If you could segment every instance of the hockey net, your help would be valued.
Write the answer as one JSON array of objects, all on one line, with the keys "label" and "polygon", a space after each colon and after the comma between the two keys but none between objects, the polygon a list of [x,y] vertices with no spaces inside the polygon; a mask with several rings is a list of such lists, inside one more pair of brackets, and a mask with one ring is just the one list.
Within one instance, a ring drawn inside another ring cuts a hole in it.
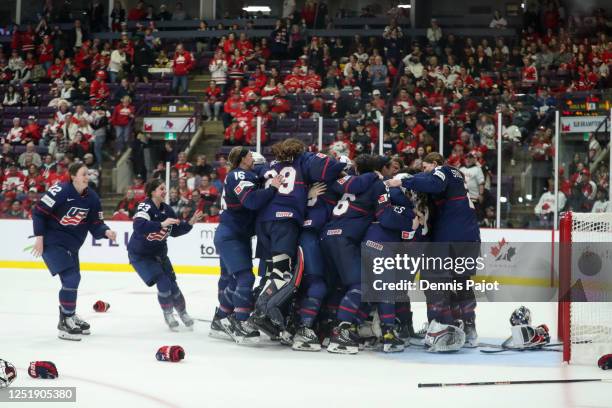
[{"label": "hockey net", "polygon": [[612,213],[576,213],[568,212],[562,218],[560,224],[559,269],[560,273],[559,288],[559,336],[563,341],[563,359],[568,362],[578,364],[594,364],[602,354],[612,353]]}]

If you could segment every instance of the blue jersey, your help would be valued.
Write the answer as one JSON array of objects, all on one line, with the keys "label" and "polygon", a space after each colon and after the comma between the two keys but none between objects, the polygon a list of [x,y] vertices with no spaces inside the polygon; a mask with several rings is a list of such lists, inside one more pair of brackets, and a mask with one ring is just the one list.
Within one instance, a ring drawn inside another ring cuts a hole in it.
[{"label": "blue jersey", "polygon": [[181,221],[180,224],[162,227],[161,223],[168,218],[177,218],[176,214],[168,204],[161,202],[159,209],[151,199],[147,199],[138,205],[136,213],[133,220],[133,232],[127,245],[128,253],[146,256],[167,255],[167,240],[168,236],[177,237],[185,234],[191,231],[192,227],[187,221]]},{"label": "blue jersey", "polygon": [[109,228],[103,221],[103,215],[99,197],[94,191],[86,188],[82,194],[78,193],[72,183],[60,183],[52,186],[41,198],[32,211],[34,235],[44,237],[44,246],[60,246],[76,253],[82,245],[89,231],[95,239],[105,238],[105,233]]},{"label": "blue jersey", "polygon": [[279,174],[283,176],[284,180],[276,195],[261,212],[258,217],[258,222],[273,221],[287,219],[295,219],[299,225],[303,225],[306,211],[308,186],[315,182],[330,182],[336,180],[345,165],[325,155],[307,152],[298,156],[291,162],[272,162],[265,178],[270,179]]},{"label": "blue jersey", "polygon": [[323,235],[331,236],[338,235],[344,236],[356,242],[361,242],[368,228],[375,218],[378,200],[385,199],[387,191],[386,187],[382,180],[376,179],[365,191],[359,194],[355,194],[345,193],[341,190],[336,192],[342,193],[342,197],[332,211],[332,217],[323,229]]},{"label": "blue jersey", "polygon": [[405,188],[430,194],[435,204],[435,215],[432,227],[432,242],[480,242],[480,232],[474,207],[468,196],[463,176],[459,170],[446,165],[437,167],[431,173],[420,173],[410,178],[403,180],[402,184]]},{"label": "blue jersey", "polygon": [[277,192],[277,189],[271,186],[264,189],[258,188],[260,181],[258,175],[250,171],[239,168],[230,171],[226,176],[222,198],[222,212],[220,218],[220,223],[229,227],[233,232],[250,236],[254,235],[254,223],[256,215],[256,211],[267,205]]},{"label": "blue jersey", "polygon": [[323,228],[329,219],[333,209],[337,204],[338,198],[345,194],[358,194],[362,193],[369,188],[378,177],[377,173],[367,173],[360,176],[347,175],[328,184],[325,193],[311,200],[308,200],[306,218],[303,224],[304,228],[311,228],[319,231]]}]

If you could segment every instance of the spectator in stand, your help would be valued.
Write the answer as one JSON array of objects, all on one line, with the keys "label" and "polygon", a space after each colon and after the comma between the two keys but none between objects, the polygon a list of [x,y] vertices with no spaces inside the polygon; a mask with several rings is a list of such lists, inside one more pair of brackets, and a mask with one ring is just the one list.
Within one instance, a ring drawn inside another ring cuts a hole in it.
[{"label": "spectator in stand", "polygon": [[554,206],[557,205],[557,211],[560,212],[564,209],[567,201],[565,194],[561,191],[558,192],[558,200],[555,200],[554,193],[554,180],[549,177],[547,191],[542,194],[534,209],[535,214],[538,218],[539,226],[547,228],[552,226],[554,211]]},{"label": "spectator in stand", "polygon": [[270,48],[272,56],[279,59],[283,59],[286,57],[288,41],[288,32],[286,26],[282,20],[276,20],[275,27],[270,36]]},{"label": "spectator in stand", "polygon": [[459,168],[464,177],[468,192],[468,196],[474,205],[477,212],[478,217],[482,219],[481,209],[484,200],[485,186],[485,178],[481,168],[477,163],[473,153],[469,152],[465,157],[465,165]]},{"label": "spectator in stand", "polygon": [[239,146],[245,144],[245,136],[243,127],[240,126],[238,121],[235,117],[232,121],[230,126],[226,128],[225,132],[224,141],[224,145],[229,146]]},{"label": "spectator in stand", "polygon": [[183,151],[183,152],[178,153],[177,163],[176,163],[173,167],[178,170],[179,179],[180,178],[186,177],[186,173],[188,169],[192,167],[191,163],[188,162],[188,160],[187,153]]},{"label": "spectator in stand", "polygon": [[88,175],[89,179],[88,184],[89,188],[97,192],[99,192],[101,177],[101,171],[99,166],[95,162],[94,155],[90,153],[86,153],[83,158],[83,160],[86,165],[88,169]]},{"label": "spectator in stand", "polygon": [[140,174],[138,174],[134,177],[132,186],[128,187],[134,192],[134,199],[138,202],[144,201],[146,197],[145,190],[144,177]]},{"label": "spectator in stand", "polygon": [[23,138],[27,143],[32,142],[36,145],[38,145],[40,140],[42,136],[40,128],[36,120],[35,116],[32,115],[28,117],[28,121],[23,131]]},{"label": "spectator in stand", "polygon": [[26,176],[20,171],[15,163],[11,163],[5,172],[2,181],[2,190],[6,191],[10,190],[23,191],[26,180]]},{"label": "spectator in stand", "polygon": [[183,95],[187,93],[188,85],[188,75],[192,68],[194,67],[195,63],[191,54],[185,50],[182,44],[177,44],[172,66],[173,68],[173,73],[172,88],[175,95]]},{"label": "spectator in stand", "polygon": [[172,21],[183,21],[187,19],[187,15],[183,8],[182,2],[176,2],[174,10],[172,14]]},{"label": "spectator in stand", "polygon": [[21,95],[16,89],[14,85],[9,85],[4,95],[4,98],[2,104],[5,106],[19,106],[21,103]]},{"label": "spectator in stand", "polygon": [[113,8],[110,15],[111,19],[111,31],[120,31],[121,22],[123,24],[126,20],[126,12],[123,6],[121,1],[113,2]]},{"label": "spectator in stand", "polygon": [[116,49],[111,52],[110,61],[108,65],[108,70],[110,78],[110,83],[116,83],[119,78],[123,75],[124,67],[129,64],[125,50],[125,46],[123,44],[119,44],[117,49]]},{"label": "spectator in stand", "polygon": [[219,120],[221,110],[223,106],[223,102],[221,100],[222,93],[222,89],[216,85],[216,81],[211,80],[209,86],[205,90],[205,100],[203,105],[204,109],[204,114],[207,118],[208,121],[214,120],[217,121]]},{"label": "spectator in stand", "polygon": [[436,55],[441,55],[440,43],[442,39],[443,35],[442,31],[436,19],[431,19],[431,25],[427,30],[426,34],[429,44],[433,49]]},{"label": "spectator in stand", "polygon": [[88,38],[88,33],[84,29],[80,20],[76,19],[74,22],[74,27],[68,33],[68,40],[69,48],[68,50],[71,56],[74,50],[80,48],[83,44]]},{"label": "spectator in stand", "polygon": [[202,222],[209,223],[219,223],[220,221],[219,207],[215,205],[211,205],[207,214],[206,216],[205,214],[204,221]]},{"label": "spectator in stand", "polygon": [[210,180],[210,176],[206,175],[201,177],[200,184],[198,188],[203,201],[204,201],[204,210],[207,211],[210,207],[216,203],[219,197],[219,191],[212,184]]},{"label": "spectator in stand", "polygon": [[129,139],[131,132],[132,122],[135,117],[135,107],[131,104],[131,100],[129,96],[124,96],[122,99],[120,104],[116,105],[112,114],[110,122],[114,126],[116,138],[115,154],[117,158],[123,151]]},{"label": "spectator in stand", "polygon": [[27,217],[23,210],[21,201],[17,200],[14,200],[11,205],[10,209],[6,212],[2,214],[1,213],[1,218],[6,219],[27,219]]},{"label": "spectator in stand", "polygon": [[500,29],[504,29],[507,28],[508,23],[507,22],[503,16],[501,15],[500,11],[496,10],[492,19],[492,20],[489,25],[490,28]]},{"label": "spectator in stand", "polygon": [[209,70],[211,74],[212,80],[214,80],[216,84],[224,88],[227,82],[227,78],[228,64],[225,58],[222,50],[217,50],[214,56],[209,65]]},{"label": "spectator in stand", "polygon": [[101,165],[103,161],[103,148],[106,138],[108,132],[109,118],[110,115],[103,106],[96,106],[93,111],[91,117],[91,125],[93,132],[94,153],[97,165]]},{"label": "spectator in stand", "polygon": [[20,118],[16,117],[13,120],[13,126],[8,132],[6,137],[6,141],[12,145],[21,145],[27,143],[24,136],[24,130],[22,126],[21,127],[21,122]]},{"label": "spectator in stand", "polygon": [[209,164],[207,162],[207,156],[202,154],[197,156],[195,165],[193,168],[194,173],[200,177],[204,175],[209,175],[214,172],[213,167]]},{"label": "spectator in stand", "polygon": [[135,195],[133,190],[128,188],[123,199],[118,203],[116,207],[113,215],[112,220],[127,220],[132,219],[135,214],[139,201],[135,199]]},{"label": "spectator in stand", "polygon": [[26,151],[20,154],[18,161],[20,167],[25,168],[26,166],[26,162],[28,161],[38,167],[42,166],[42,159],[36,151],[36,147],[33,142],[29,142],[26,146]]},{"label": "spectator in stand", "polygon": [[139,0],[134,8],[131,9],[128,14],[127,19],[129,21],[143,21],[145,17],[146,14],[145,5],[144,1],[140,0]]},{"label": "spectator in stand", "polygon": [[112,97],[112,102],[115,104],[119,104],[126,95],[133,101],[135,95],[135,91],[133,86],[127,78],[121,78],[120,85],[114,93]]},{"label": "spectator in stand", "polygon": [[612,206],[608,198],[608,194],[606,190],[602,189],[598,189],[597,191],[595,203],[594,201],[591,211],[593,213],[597,213],[612,212]]},{"label": "spectator in stand", "polygon": [[110,93],[108,86],[105,81],[106,77],[106,73],[100,69],[96,74],[96,78],[92,81],[90,89],[90,105],[95,106],[104,105],[109,97]]}]

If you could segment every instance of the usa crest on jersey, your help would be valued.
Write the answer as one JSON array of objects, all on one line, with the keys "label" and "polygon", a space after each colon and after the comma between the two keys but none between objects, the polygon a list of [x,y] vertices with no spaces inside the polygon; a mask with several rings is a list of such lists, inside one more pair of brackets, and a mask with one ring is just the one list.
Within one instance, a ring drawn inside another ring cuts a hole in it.
[{"label": "usa crest on jersey", "polygon": [[66,226],[70,225],[73,226],[79,225],[87,216],[89,212],[89,209],[76,207],[71,207],[64,216],[60,219],[60,224]]}]

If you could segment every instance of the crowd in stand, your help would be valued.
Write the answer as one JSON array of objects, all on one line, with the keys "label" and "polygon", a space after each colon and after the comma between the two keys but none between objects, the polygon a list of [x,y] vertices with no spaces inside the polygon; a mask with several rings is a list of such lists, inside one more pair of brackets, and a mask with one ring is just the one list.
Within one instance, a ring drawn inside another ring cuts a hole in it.
[{"label": "crowd in stand", "polygon": [[[327,138],[323,149],[353,158],[360,153],[375,151],[381,137],[385,154],[396,157],[398,165],[419,170],[423,156],[436,149],[440,113],[444,114],[445,154],[450,154],[449,163],[465,171],[471,196],[484,226],[494,223],[495,204],[490,192],[497,154],[497,111],[502,113],[503,158],[507,159],[519,151],[527,151],[536,199],[547,188],[547,179],[552,176],[554,110],[562,105],[560,96],[567,92],[597,92],[610,88],[609,68],[612,63],[612,42],[609,36],[610,22],[601,9],[588,16],[566,16],[558,2],[551,0],[537,3],[529,1],[520,38],[502,37],[476,39],[449,34],[433,19],[424,38],[408,42],[393,15],[380,37],[350,38],[308,37],[305,28],[319,26],[318,19],[326,20],[327,10],[311,1],[302,10],[292,10],[279,20],[269,37],[249,38],[245,32],[196,41],[193,51],[177,46],[171,65],[174,70],[174,95],[186,92],[188,75],[198,58],[210,51],[208,67],[212,79],[203,99],[205,119],[223,121],[225,145],[256,145],[257,118],[261,118],[261,141],[265,147],[281,137],[278,132],[299,130],[301,121],[316,118],[337,119],[331,138]],[[45,126],[40,126],[36,117],[25,125],[18,119],[3,137],[4,148],[32,143],[47,147],[53,163],[85,157],[91,151],[95,162],[100,164],[108,131],[98,140],[94,117],[105,118],[115,128],[116,154],[121,152],[131,134],[130,124],[134,114],[132,80],[149,81],[148,66],[168,67],[169,60],[159,41],[153,35],[156,21],[186,18],[178,2],[172,13],[139,2],[135,9],[123,12],[119,2],[114,2],[113,29],[124,32],[126,20],[148,22],[137,26],[137,36],[122,35],[119,41],[107,42],[92,40],[78,22],[68,34],[43,21],[14,35],[9,58],[0,53],[0,82],[5,83],[4,107],[32,106],[44,99],[29,83],[37,81],[50,81],[52,98],[48,103],[58,110]],[[567,208],[587,210],[603,207],[596,204],[597,197],[607,197],[607,168],[599,166],[592,176],[584,173],[594,158],[590,154],[576,158],[582,166],[566,166],[563,184]],[[173,172],[172,199],[180,213],[202,206],[213,185],[218,196],[224,165],[203,173],[185,172],[179,154]],[[132,187],[117,210],[130,215],[130,204],[139,197]],[[504,28],[508,23],[497,13],[491,23],[491,28]],[[107,81],[122,81],[116,95],[111,95]],[[385,133],[378,135],[379,112],[385,116]],[[205,208],[213,218],[218,212],[218,200]],[[545,203],[535,210],[538,215],[549,213]],[[204,21],[199,30],[211,30]],[[26,178],[29,170],[17,168]],[[316,143],[310,138],[311,149],[316,151]],[[98,1],[91,7],[102,7]]]}]

